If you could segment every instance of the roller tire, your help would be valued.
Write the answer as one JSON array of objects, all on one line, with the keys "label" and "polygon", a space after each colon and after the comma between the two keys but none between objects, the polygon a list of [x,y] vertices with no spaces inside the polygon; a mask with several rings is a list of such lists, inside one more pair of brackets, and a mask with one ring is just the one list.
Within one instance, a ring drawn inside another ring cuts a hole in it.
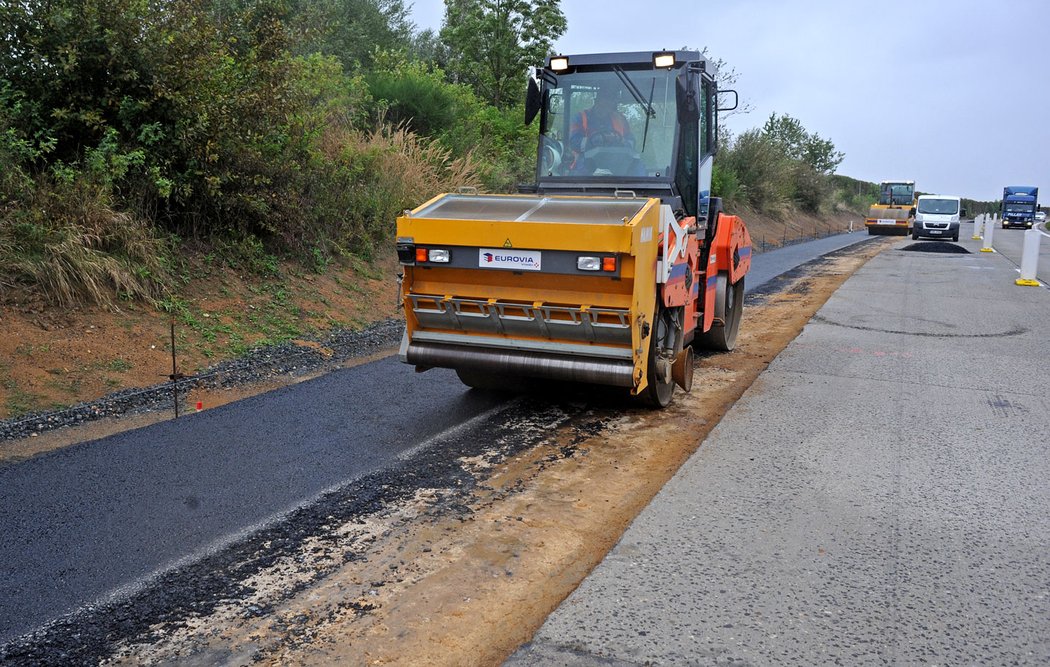
[{"label": "roller tire", "polygon": [[647,366],[647,385],[641,396],[644,402],[651,407],[661,409],[665,408],[672,402],[675,385],[669,368],[664,380],[657,371],[657,355],[658,341],[667,335],[667,325],[662,313],[658,307],[656,321],[650,336],[649,355]]},{"label": "roller tire", "polygon": [[724,324],[714,324],[710,330],[698,336],[696,340],[703,349],[719,351],[732,351],[735,347],[736,340],[742,315],[744,300],[744,280],[743,276],[735,284],[729,284],[727,273],[719,273],[717,277],[717,290],[715,302],[715,318],[720,319]]}]

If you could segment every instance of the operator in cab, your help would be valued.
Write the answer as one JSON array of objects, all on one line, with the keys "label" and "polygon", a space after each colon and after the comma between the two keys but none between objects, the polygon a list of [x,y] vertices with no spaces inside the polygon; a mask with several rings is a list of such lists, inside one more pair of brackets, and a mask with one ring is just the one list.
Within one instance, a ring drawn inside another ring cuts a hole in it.
[{"label": "operator in cab", "polygon": [[[607,85],[597,90],[593,106],[576,114],[570,127],[569,146],[573,154],[573,160],[569,168],[570,173],[585,175],[595,174],[595,166],[587,154],[601,148],[621,147],[634,150],[635,141],[626,117],[618,109],[618,101],[619,91],[614,87]],[[644,175],[644,169],[638,175]]]}]

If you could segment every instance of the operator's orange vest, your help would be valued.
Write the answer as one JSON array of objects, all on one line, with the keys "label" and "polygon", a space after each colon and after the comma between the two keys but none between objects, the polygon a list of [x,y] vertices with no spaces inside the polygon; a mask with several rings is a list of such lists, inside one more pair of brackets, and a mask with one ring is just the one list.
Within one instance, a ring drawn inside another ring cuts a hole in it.
[{"label": "operator's orange vest", "polygon": [[[622,137],[626,136],[627,128],[621,116],[617,113],[613,112],[611,115],[612,130]],[[581,111],[581,118],[584,137],[589,136],[588,121],[588,111],[586,110]]]}]

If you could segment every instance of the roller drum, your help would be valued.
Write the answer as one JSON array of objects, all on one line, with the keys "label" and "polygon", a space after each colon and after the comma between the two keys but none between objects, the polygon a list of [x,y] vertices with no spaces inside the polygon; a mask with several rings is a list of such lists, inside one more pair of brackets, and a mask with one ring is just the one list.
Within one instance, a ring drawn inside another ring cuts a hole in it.
[{"label": "roller drum", "polygon": [[407,350],[406,362],[425,367],[466,368],[487,372],[586,383],[626,387],[634,387],[633,365],[625,361],[606,360],[512,350],[420,343],[409,343]]}]

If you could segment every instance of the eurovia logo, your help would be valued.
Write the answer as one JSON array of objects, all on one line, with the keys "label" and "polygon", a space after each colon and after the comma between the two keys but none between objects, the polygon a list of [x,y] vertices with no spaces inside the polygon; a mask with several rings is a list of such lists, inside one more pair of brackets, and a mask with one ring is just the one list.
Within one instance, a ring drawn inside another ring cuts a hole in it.
[{"label": "eurovia logo", "polygon": [[479,266],[489,268],[499,268],[515,270],[524,270],[537,271],[541,270],[541,251],[513,250],[509,251],[497,249],[481,248],[479,252]]}]

